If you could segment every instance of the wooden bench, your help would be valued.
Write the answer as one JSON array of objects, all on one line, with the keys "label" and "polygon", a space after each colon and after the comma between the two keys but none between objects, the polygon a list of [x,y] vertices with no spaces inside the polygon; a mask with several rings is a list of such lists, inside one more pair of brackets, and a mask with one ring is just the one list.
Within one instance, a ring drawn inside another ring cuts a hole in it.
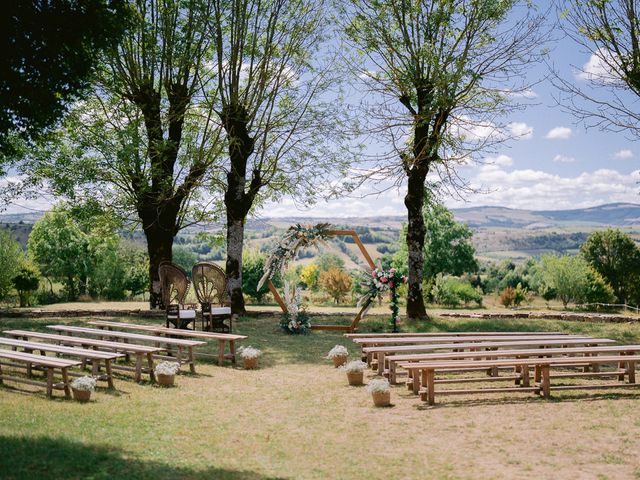
[{"label": "wooden bench", "polygon": [[[409,357],[409,359],[390,357],[393,361],[389,365],[395,365],[395,370],[399,367],[407,370],[411,373],[407,382],[407,387],[417,395],[420,387],[420,375],[414,375],[415,371],[412,367],[427,362],[441,361],[486,360],[492,360],[504,358],[525,358],[534,357],[539,358],[562,357],[574,357],[578,363],[584,363],[586,357],[604,354],[631,355],[640,352],[640,345],[608,345],[610,346],[587,347],[550,348],[493,350],[458,352],[443,352],[420,355],[418,360],[410,356],[397,356],[401,357]],[[485,377],[466,378],[459,382],[470,382],[514,379],[517,385],[522,379],[522,373],[518,367],[512,377],[500,377],[496,375],[489,379]],[[600,373],[597,365],[586,364],[584,376],[596,377],[601,376],[614,376],[609,372]],[[589,367],[593,367],[593,372],[588,373]],[[473,370],[479,369],[475,362]],[[457,372],[462,371],[458,367]]]},{"label": "wooden bench", "polygon": [[515,332],[496,331],[492,332],[420,332],[398,333],[347,333],[343,335],[347,338],[352,339],[369,338],[373,339],[380,338],[407,338],[416,337],[447,336],[493,336],[536,335],[567,335],[561,332]]},{"label": "wooden bench", "polygon": [[363,349],[366,354],[368,359],[376,357],[378,373],[382,376],[389,355],[399,354],[432,352],[436,350],[450,350],[457,351],[485,349],[495,349],[516,347],[529,348],[534,347],[557,346],[596,346],[616,343],[612,340],[608,339],[595,339],[590,337],[577,338],[573,337],[551,338],[545,339],[491,341],[457,342],[424,344],[369,347]]},{"label": "wooden bench", "polygon": [[371,363],[373,359],[372,355],[367,355],[368,348],[377,347],[385,347],[407,345],[419,345],[435,343],[457,343],[480,342],[494,341],[501,342],[523,340],[534,340],[564,338],[584,338],[584,336],[572,335],[563,335],[550,334],[546,335],[484,335],[462,336],[438,336],[426,337],[382,338],[359,338],[353,339],[354,343],[361,346],[362,355],[366,358],[367,363]]},{"label": "wooden bench", "polygon": [[[123,365],[112,364],[112,369],[116,369],[135,372],[135,380],[140,383],[143,373],[149,374],[151,381],[155,381],[154,364],[153,355],[167,351],[163,348],[128,343],[116,342],[87,338],[37,332],[22,330],[10,330],[3,332],[5,335],[26,340],[30,338],[52,341],[60,345],[78,345],[84,348],[90,347],[97,349],[136,355],[136,364],[134,368]],[[142,367],[146,357],[147,363],[147,367]]]},{"label": "wooden bench", "polygon": [[[515,358],[495,360],[426,362],[409,366],[408,368],[415,370],[414,375],[420,372],[422,387],[419,392],[422,400],[433,406],[435,402],[435,395],[445,395],[531,391],[537,394],[541,393],[545,398],[549,398],[552,390],[566,390],[634,387],[638,386],[635,381],[635,369],[638,357],[634,355],[606,355],[608,356],[583,357],[584,363],[603,365],[610,364],[622,365],[624,369],[622,375],[628,375],[628,383],[574,385],[551,386],[550,368],[566,365],[575,365],[577,358],[531,358],[519,359]],[[521,386],[511,387],[460,389],[435,390],[435,373],[439,371],[448,371],[455,369],[476,368],[474,367],[488,368],[505,367],[519,367],[523,373]],[[529,367],[534,367],[536,385],[531,386],[529,376]]]},{"label": "wooden bench", "polygon": [[[53,389],[57,389],[64,390],[66,399],[71,397],[69,382],[68,368],[80,365],[80,361],[45,356],[22,352],[0,349],[0,358],[21,364],[25,364],[39,367],[46,371],[46,382],[43,382],[25,378],[5,375],[2,371],[2,367],[0,364],[0,384],[6,380],[38,386],[42,386],[46,388],[46,393],[48,397],[52,397]],[[60,370],[62,381],[59,383],[54,383],[54,370]]]},{"label": "wooden bench", "polygon": [[[169,347],[177,346],[178,352],[176,359],[180,364],[184,363],[188,364],[192,373],[195,373],[195,359],[193,349],[198,346],[206,345],[206,342],[193,340],[177,339],[158,336],[152,336],[126,332],[79,327],[60,325],[47,325],[47,328],[69,335],[77,334],[83,334],[96,337],[100,339],[107,338],[113,340],[121,340],[128,343],[131,341],[152,343],[157,347],[163,344]],[[185,358],[184,352],[186,348],[187,354]],[[165,349],[170,352],[169,348]]]},{"label": "wooden bench", "polygon": [[[92,369],[92,375],[100,380],[106,380],[109,388],[114,388],[111,365],[111,361],[124,357],[124,354],[79,348],[76,348],[37,342],[32,342],[10,338],[6,338],[0,337],[0,345],[10,346],[15,350],[20,348],[27,353],[32,353],[37,350],[43,355],[47,352],[80,358],[81,362],[81,367],[85,368],[87,361],[91,363]],[[104,361],[105,371],[105,375],[100,375],[100,363]],[[27,364],[27,374],[30,374],[31,366]],[[75,376],[80,375],[70,372],[70,375]]]},{"label": "wooden bench", "polygon": [[[205,340],[213,340],[218,342],[218,351],[217,358],[219,366],[223,366],[225,358],[231,360],[234,365],[236,363],[235,344],[236,340],[243,340],[249,337],[243,335],[208,332],[170,328],[158,326],[98,320],[88,322],[88,324],[96,326],[99,328],[111,330],[112,328],[127,330],[134,330],[145,331],[169,337],[178,337],[199,338]],[[225,355],[225,349],[227,341],[229,344],[229,354]],[[209,357],[210,355],[196,352],[196,356]]]}]

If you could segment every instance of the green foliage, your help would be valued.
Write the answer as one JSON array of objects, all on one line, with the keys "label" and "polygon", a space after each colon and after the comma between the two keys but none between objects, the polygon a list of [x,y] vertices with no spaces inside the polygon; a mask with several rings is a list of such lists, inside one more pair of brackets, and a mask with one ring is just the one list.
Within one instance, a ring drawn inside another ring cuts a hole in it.
[{"label": "green foliage", "polygon": [[13,279],[18,272],[21,265],[24,254],[17,241],[7,232],[0,230],[0,300],[3,300],[8,295],[12,288],[13,284]]},{"label": "green foliage", "polygon": [[34,293],[38,290],[40,283],[40,274],[37,268],[32,264],[30,262],[24,261],[20,267],[17,275],[13,277],[12,282],[18,294],[19,302],[19,307],[26,307],[31,305],[31,299]]},{"label": "green foliage", "polygon": [[606,303],[611,301],[613,292],[611,288],[599,274],[593,270],[589,264],[580,256],[560,256],[546,255],[541,258],[541,269],[544,283],[547,288],[555,292],[556,297],[560,299],[565,307],[570,303],[588,303],[599,302]]},{"label": "green foliage", "polygon": [[[440,273],[458,276],[468,273],[474,273],[480,268],[475,257],[475,249],[471,241],[473,234],[470,228],[465,224],[455,222],[453,215],[447,208],[441,205],[426,202],[423,213],[426,230],[424,249],[424,266],[423,270],[425,279],[429,281]],[[406,274],[408,266],[408,246],[403,240],[398,251],[393,257],[393,263],[396,268]],[[407,226],[403,225],[402,232],[400,238],[406,238]]]},{"label": "green foliage", "polygon": [[466,307],[470,302],[475,302],[478,306],[482,306],[482,294],[470,284],[458,278],[440,273],[436,275],[434,284],[432,290],[432,295],[435,302],[450,307],[456,307],[463,303]]},{"label": "green foliage", "polygon": [[[243,293],[250,296],[260,303],[265,295],[269,292],[269,287],[265,284],[258,291],[257,288],[259,282],[264,273],[264,265],[266,260],[266,256],[254,251],[251,252],[245,252],[243,256],[242,271],[242,287]],[[281,276],[278,272],[271,280],[277,288],[282,285]]]},{"label": "green foliage", "polygon": [[186,247],[179,245],[175,245],[172,250],[172,262],[182,268],[186,272],[189,277],[191,276],[192,267],[197,263],[198,259],[197,255],[190,249]]},{"label": "green foliage", "polygon": [[67,212],[58,209],[47,213],[35,223],[28,241],[28,251],[43,275],[55,281],[59,281],[64,284],[67,296],[71,300],[76,299],[81,292],[86,294],[86,282],[91,262],[89,258],[89,243],[87,235],[83,233]]},{"label": "green foliage", "polygon": [[331,268],[344,269],[344,261],[335,253],[328,252],[320,255],[314,262],[317,266],[320,272],[324,272],[330,270]]},{"label": "green foliage", "polygon": [[[93,297],[114,300],[125,299],[127,289],[134,295],[142,292],[148,285],[148,260],[142,251],[121,244],[120,237],[110,230],[107,224],[98,222],[98,226],[86,232],[81,229],[81,225],[90,228],[90,221],[80,225],[68,211],[58,208],[48,213],[35,224],[28,241],[28,251],[43,275],[51,281],[59,281],[63,283],[67,300],[74,300],[81,294],[87,294]],[[55,299],[42,298],[46,303]],[[146,278],[143,284],[142,275]]]},{"label": "green foliage", "polygon": [[590,265],[611,285],[615,296],[619,302],[629,302],[640,303],[640,249],[630,237],[618,229],[609,229],[592,233],[581,247],[581,254]]},{"label": "green foliage", "polygon": [[4,52],[0,67],[0,153],[16,153],[10,133],[26,138],[38,135],[42,130],[52,126],[65,114],[66,105],[88,89],[94,69],[102,52],[112,47],[122,34],[127,25],[128,13],[126,2],[99,0],[78,1],[62,0],[54,2],[30,1],[13,1],[4,3],[2,19],[0,23],[0,51]]}]

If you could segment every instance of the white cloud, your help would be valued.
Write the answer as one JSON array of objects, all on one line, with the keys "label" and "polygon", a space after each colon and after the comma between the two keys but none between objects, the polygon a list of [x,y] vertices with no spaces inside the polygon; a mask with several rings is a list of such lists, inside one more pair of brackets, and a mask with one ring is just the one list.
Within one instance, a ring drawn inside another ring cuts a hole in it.
[{"label": "white cloud", "polygon": [[539,96],[536,92],[529,88],[522,90],[515,90],[510,92],[509,94],[511,97],[518,98],[522,98],[531,99],[536,98]]},{"label": "white cloud", "polygon": [[546,134],[545,138],[550,139],[567,139],[571,137],[572,133],[571,128],[565,127],[555,127]]},{"label": "white cloud", "polygon": [[634,156],[633,152],[629,149],[623,149],[613,154],[612,158],[616,160],[624,160],[632,158]]},{"label": "white cloud", "polygon": [[511,122],[508,126],[511,135],[520,139],[531,139],[533,136],[533,127],[530,126],[523,122]]},{"label": "white cloud", "polygon": [[484,159],[486,164],[490,165],[509,166],[513,165],[513,158],[506,155],[502,154],[497,156],[489,156]]},{"label": "white cloud", "polygon": [[572,163],[576,161],[575,157],[565,155],[561,154],[557,154],[553,159],[554,162],[567,163]]},{"label": "white cloud", "polygon": [[583,65],[582,69],[575,72],[575,78],[584,81],[598,81],[606,83],[611,83],[616,81],[617,77],[611,73],[611,69],[610,64],[615,64],[615,61],[610,51],[602,49],[599,49],[592,54],[587,62]]}]

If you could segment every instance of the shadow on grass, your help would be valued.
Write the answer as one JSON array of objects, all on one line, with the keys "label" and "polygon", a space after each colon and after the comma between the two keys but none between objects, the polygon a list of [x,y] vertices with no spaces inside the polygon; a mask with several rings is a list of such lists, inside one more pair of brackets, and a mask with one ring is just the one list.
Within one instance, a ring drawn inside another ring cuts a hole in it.
[{"label": "shadow on grass", "polygon": [[104,446],[87,445],[62,439],[46,437],[24,437],[0,436],[0,447],[2,451],[0,458],[0,478],[5,480],[30,478],[45,479],[151,479],[155,480],[174,479],[258,480],[271,478],[255,472],[243,470],[233,470],[211,467],[201,470],[192,469],[158,462],[127,458],[125,451]]},{"label": "shadow on grass", "polygon": [[[423,402],[415,406],[416,410],[431,410],[451,408],[467,408],[503,405],[536,404],[546,404],[550,407],[554,404],[564,403],[585,402],[595,402],[611,400],[636,400],[640,399],[640,393],[575,393],[569,394],[565,393],[561,396],[553,396],[548,399],[536,395],[532,395],[528,397],[490,398],[486,397],[470,400],[438,400],[436,394],[436,404],[431,406]],[[419,399],[418,395],[412,398]]]}]

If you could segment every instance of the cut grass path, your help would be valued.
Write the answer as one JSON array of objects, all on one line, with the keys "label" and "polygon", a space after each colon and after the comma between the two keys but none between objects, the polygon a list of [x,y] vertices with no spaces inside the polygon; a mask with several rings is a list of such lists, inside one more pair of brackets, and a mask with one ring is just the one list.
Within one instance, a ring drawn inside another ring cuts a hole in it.
[{"label": "cut grass path", "polygon": [[[116,394],[100,389],[89,404],[47,399],[41,393],[29,394],[10,388],[0,388],[0,478],[185,479],[228,479],[307,478],[327,479],[452,478],[640,478],[640,393],[632,390],[560,393],[551,401],[544,401],[529,394],[456,397],[443,397],[444,402],[429,409],[402,387],[393,388],[391,409],[375,409],[364,388],[347,387],[345,376],[322,358],[335,343],[345,344],[354,355],[357,349],[339,333],[315,332],[306,336],[288,336],[277,330],[275,319],[240,319],[234,331],[250,336],[246,343],[264,350],[260,370],[249,371],[200,363],[197,375],[178,376],[176,389],[163,389],[147,384],[136,385],[129,376],[118,376]],[[446,320],[404,328],[423,331],[542,330],[582,333],[613,338],[626,342],[640,342],[640,325],[534,320]],[[0,319],[1,329],[20,328],[43,330],[47,323],[83,324],[84,319]],[[383,329],[384,319],[373,317],[362,323],[362,331]]]}]

